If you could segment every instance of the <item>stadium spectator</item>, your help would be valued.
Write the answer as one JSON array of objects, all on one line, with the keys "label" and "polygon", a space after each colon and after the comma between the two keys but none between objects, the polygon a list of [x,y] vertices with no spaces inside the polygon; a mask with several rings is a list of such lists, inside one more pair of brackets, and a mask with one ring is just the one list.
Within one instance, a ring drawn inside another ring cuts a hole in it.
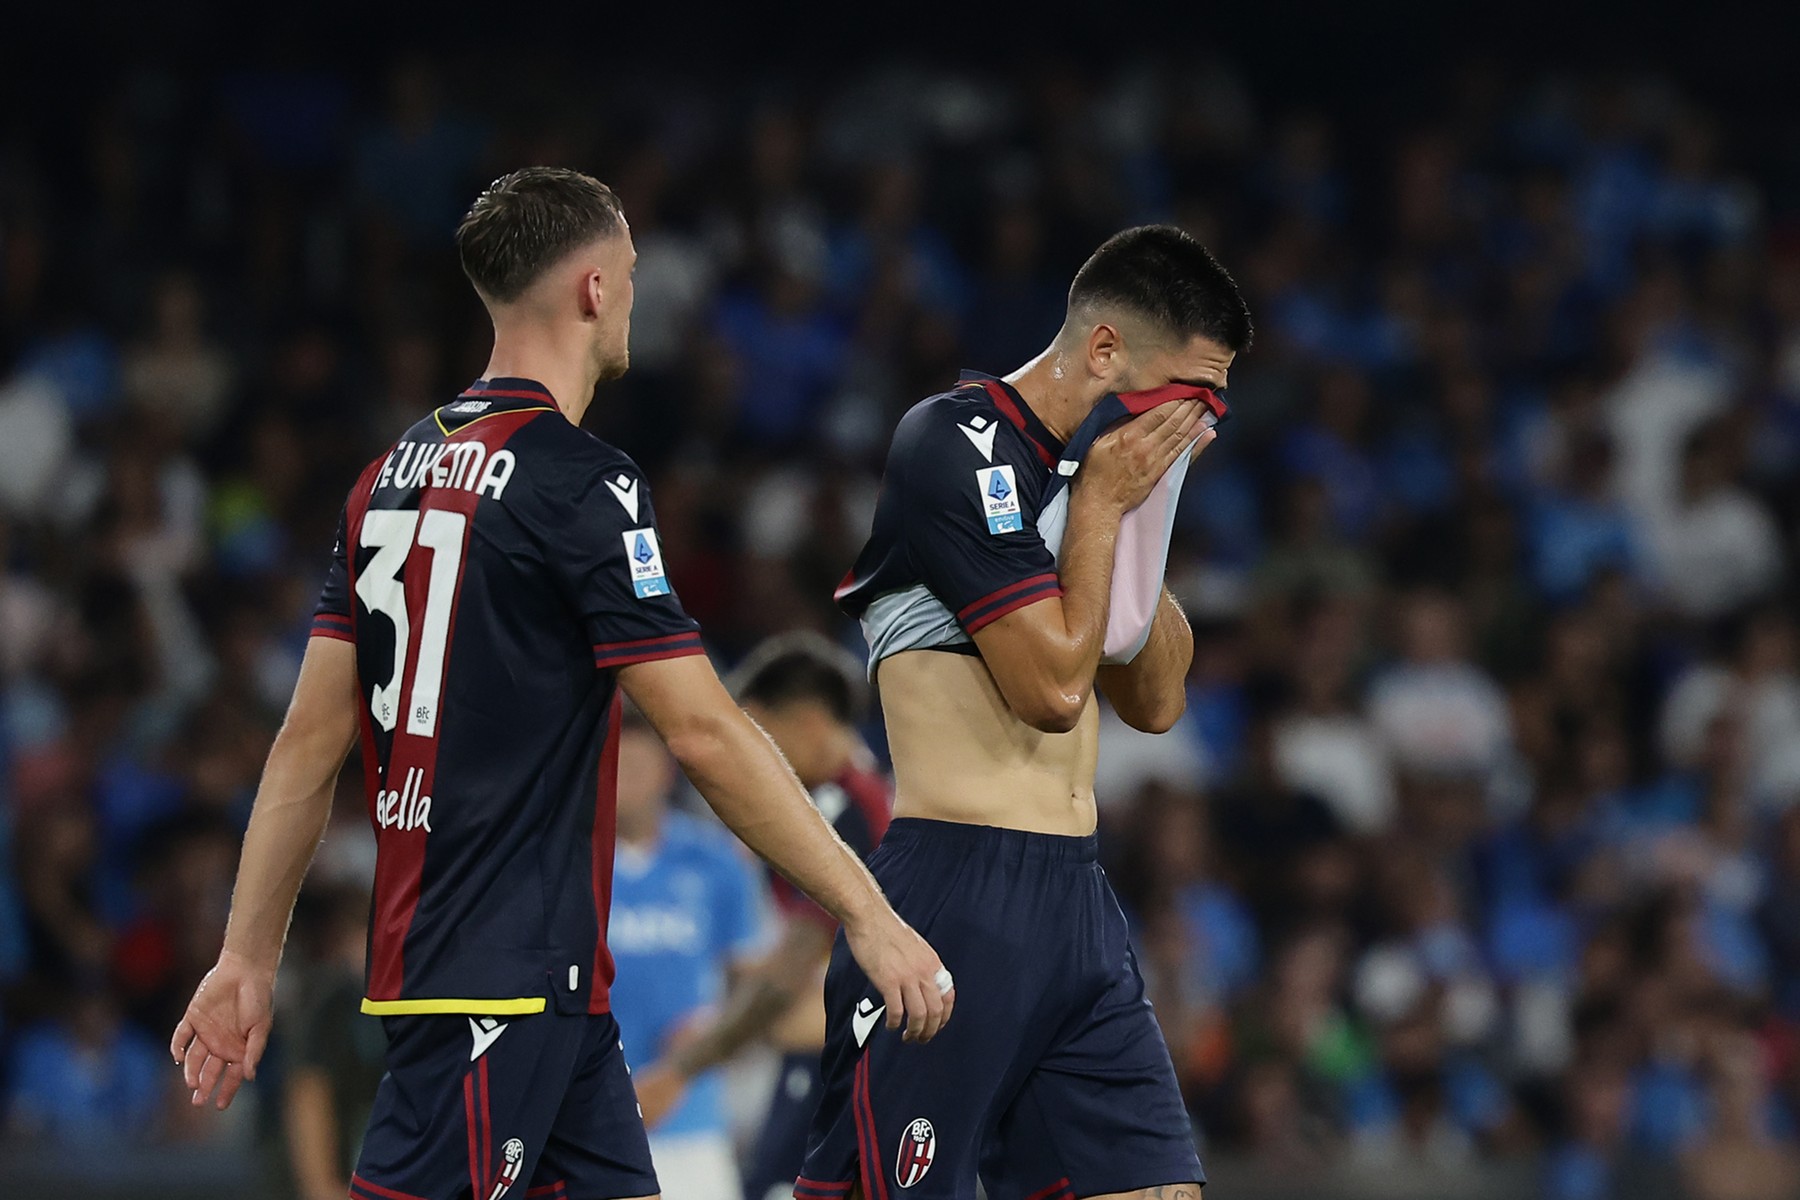
[{"label": "stadium spectator", "polygon": [[1376,679],[1367,699],[1368,711],[1400,771],[1473,777],[1487,783],[1502,766],[1511,748],[1510,714],[1502,691],[1467,655],[1462,614],[1453,600],[1441,594],[1419,593],[1401,602],[1398,661]]},{"label": "stadium spectator", "polygon": [[1652,533],[1660,580],[1678,614],[1702,620],[1723,617],[1765,597],[1777,586],[1783,572],[1783,553],[1775,523],[1760,501],[1734,481],[1738,473],[1732,428],[1721,420],[1695,428],[1684,444],[1679,491],[1674,505],[1653,522]]},{"label": "stadium spectator", "polygon": [[1776,1139],[1769,1120],[1769,1085],[1761,1048],[1748,1035],[1741,1035],[1716,1048],[1711,1066],[1713,1127],[1682,1159],[1682,1172],[1693,1200],[1776,1200],[1800,1190],[1800,1152]]},{"label": "stadium spectator", "polygon": [[108,991],[92,984],[67,997],[61,1017],[22,1029],[15,1052],[12,1093],[6,1127],[13,1137],[39,1139],[62,1152],[141,1141],[153,1135],[163,1117],[172,1088],[160,1053],[147,1035],[123,1021]]}]

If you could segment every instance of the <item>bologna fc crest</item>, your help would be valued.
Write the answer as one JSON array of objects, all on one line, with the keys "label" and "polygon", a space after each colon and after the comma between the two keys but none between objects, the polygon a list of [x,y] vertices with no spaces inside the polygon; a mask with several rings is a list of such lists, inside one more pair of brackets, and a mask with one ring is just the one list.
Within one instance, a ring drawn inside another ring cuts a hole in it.
[{"label": "bologna fc crest", "polygon": [[921,1117],[912,1120],[901,1138],[895,1170],[897,1183],[902,1188],[910,1188],[923,1179],[935,1159],[936,1139],[932,1124],[928,1119]]},{"label": "bologna fc crest", "polygon": [[502,1147],[503,1163],[495,1179],[487,1200],[498,1200],[508,1192],[521,1175],[525,1148],[521,1139],[511,1138]]}]

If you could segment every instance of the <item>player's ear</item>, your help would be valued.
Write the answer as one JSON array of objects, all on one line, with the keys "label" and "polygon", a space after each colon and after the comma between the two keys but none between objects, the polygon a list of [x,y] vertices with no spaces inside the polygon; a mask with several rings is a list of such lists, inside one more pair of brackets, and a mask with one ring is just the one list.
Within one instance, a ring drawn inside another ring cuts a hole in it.
[{"label": "player's ear", "polygon": [[579,300],[581,313],[584,320],[593,321],[599,319],[604,299],[604,292],[602,272],[597,266],[590,266],[581,279]]},{"label": "player's ear", "polygon": [[1086,340],[1086,365],[1091,375],[1096,379],[1110,381],[1120,374],[1125,364],[1123,336],[1115,325],[1102,321],[1091,327]]}]

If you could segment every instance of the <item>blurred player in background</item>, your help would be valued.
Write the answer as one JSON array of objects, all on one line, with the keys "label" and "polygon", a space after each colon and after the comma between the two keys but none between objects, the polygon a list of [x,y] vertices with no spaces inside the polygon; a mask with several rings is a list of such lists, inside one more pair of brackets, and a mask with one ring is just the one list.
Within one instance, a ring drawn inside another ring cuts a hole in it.
[{"label": "blurred player in background", "polygon": [[[766,1040],[782,1055],[766,1118],[753,1142],[743,1181],[749,1200],[790,1195],[804,1158],[806,1138],[821,1090],[819,1059],[826,1035],[821,985],[837,926],[834,918],[773,873],[769,880],[783,918],[778,945],[708,1023],[687,1030],[670,1056],[634,1076],[652,1131],[659,1115],[679,1102],[689,1083],[751,1043]],[[742,704],[782,750],[822,813],[849,846],[866,856],[877,846],[889,822],[890,802],[887,784],[856,728],[867,709],[867,688],[856,659],[818,634],[804,632],[777,636],[759,646],[735,672],[730,683]]]},{"label": "blurred player in background", "polygon": [[[966,373],[962,386],[916,405],[897,426],[869,539],[837,595],[864,627],[885,715],[896,777],[895,820],[869,864],[900,910],[934,938],[964,987],[957,1025],[928,1047],[908,1046],[880,1031],[881,999],[838,942],[828,975],[825,1091],[795,1194],[805,1200],[840,1200],[845,1196],[974,1199],[979,1174],[991,1196],[1062,1200],[1102,1196],[1197,1200],[1203,1176],[1168,1051],[1148,1002],[1120,907],[1096,859],[1097,687],[1133,728],[1161,733],[1180,717],[1194,641],[1155,561],[1147,639],[1126,664],[1102,666],[1119,547],[1133,515],[1184,455],[1198,454],[1215,434],[1203,424],[1252,328],[1235,282],[1198,242],[1174,227],[1142,227],[1109,238],[1075,275],[1062,328],[1046,351],[1004,379]],[[1053,555],[1038,528],[1053,483],[1073,477],[1059,553]],[[1136,581],[1139,563],[1123,561],[1116,574]],[[1112,425],[1097,435],[1089,416]]]},{"label": "blurred player in background", "polygon": [[285,1096],[281,1114],[299,1200],[342,1200],[383,1071],[385,1043],[380,1023],[363,1019],[357,1012],[363,992],[369,901],[368,893],[358,886],[334,885],[322,895],[311,981],[285,1043]]},{"label": "blurred player in background", "polygon": [[524,1193],[604,1198],[650,1196],[659,1190],[607,996],[615,971],[604,940],[611,890],[621,695],[629,695],[727,826],[837,915],[912,1038],[930,1039],[954,1001],[940,960],[888,907],[863,865],[822,820],[780,755],[722,687],[668,581],[648,488],[632,459],[579,429],[598,383],[626,370],[636,251],[616,197],[600,182],[572,171],[534,167],[499,179],[479,197],[456,233],[462,265],[494,321],[494,349],[482,380],[414,425],[352,488],[289,713],[271,751],[249,821],[220,960],[199,986],[169,1045],[196,1103],[225,1107],[254,1071],[270,1034],[273,983],[296,894],[326,823],[337,772],[360,733],[368,807],[379,840],[364,1011],[386,1017],[388,1064],[351,1187],[360,1200]]},{"label": "blurred player in background", "polygon": [[[725,832],[669,805],[678,769],[653,729],[638,714],[627,712],[619,740],[618,836],[608,940],[619,973],[612,992],[613,1011],[621,1027],[625,1059],[635,1070],[664,1053],[686,1024],[723,997],[732,971],[767,947],[762,935],[768,931],[760,882]],[[737,1200],[741,1193],[720,1075],[709,1073],[695,1077],[678,1104],[668,1111],[644,1112],[651,1152],[665,1200]]]}]

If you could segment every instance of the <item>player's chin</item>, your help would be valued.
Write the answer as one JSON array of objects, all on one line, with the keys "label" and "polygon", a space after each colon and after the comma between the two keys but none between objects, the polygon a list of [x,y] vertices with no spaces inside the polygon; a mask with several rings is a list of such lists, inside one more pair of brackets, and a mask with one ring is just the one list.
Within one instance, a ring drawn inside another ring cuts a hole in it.
[{"label": "player's chin", "polygon": [[604,383],[618,379],[628,372],[630,358],[628,347],[614,357],[605,360],[602,364],[598,382]]}]

